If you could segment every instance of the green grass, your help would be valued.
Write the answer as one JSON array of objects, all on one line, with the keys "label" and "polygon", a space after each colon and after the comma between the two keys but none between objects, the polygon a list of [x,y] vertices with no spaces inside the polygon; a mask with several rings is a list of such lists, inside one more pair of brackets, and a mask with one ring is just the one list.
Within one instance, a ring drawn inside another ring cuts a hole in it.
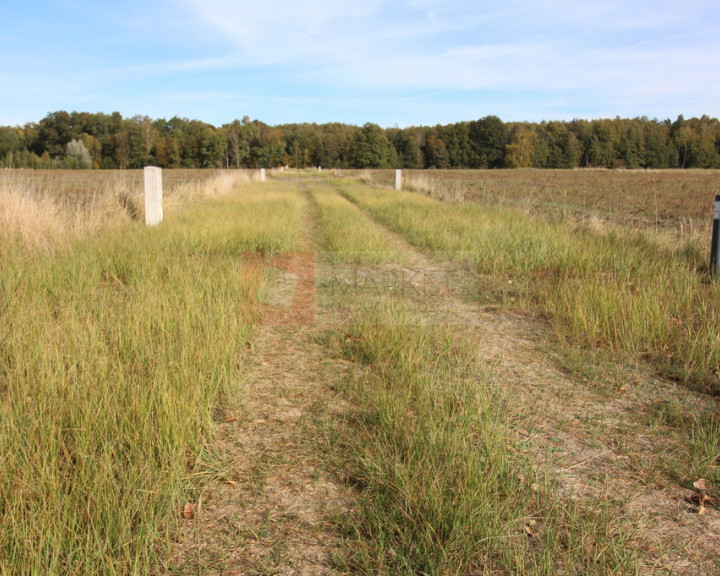
[{"label": "green grass", "polygon": [[323,248],[328,251],[326,255],[331,262],[356,261],[365,264],[373,264],[399,259],[401,255],[395,250],[387,233],[371,221],[350,202],[328,186],[317,183],[312,190],[312,195],[319,209]]},{"label": "green grass", "polygon": [[0,560],[3,574],[148,574],[161,563],[168,540],[176,530],[183,502],[193,494],[213,458],[213,409],[236,389],[241,351],[251,332],[248,325],[259,280],[242,274],[241,257],[245,250],[275,251],[292,248],[302,205],[286,186],[248,186],[223,200],[192,205],[167,215],[162,225],[149,229],[139,224],[120,227],[51,253],[8,250],[2,255],[0,282]]},{"label": "green grass", "polygon": [[530,216],[520,211],[494,206],[446,204],[418,194],[373,188],[354,182],[342,181],[339,185],[344,194],[421,249],[456,253],[463,258],[472,258],[480,275],[503,279],[518,292],[515,306],[547,315],[561,339],[587,347],[605,346],[619,353],[643,357],[650,356],[661,371],[692,387],[714,393],[720,392],[720,330],[720,283],[708,282],[705,253],[699,248],[695,239],[670,239],[656,231],[638,232],[610,225],[598,227],[586,222]]},{"label": "green grass", "polygon": [[720,421],[716,415],[705,415],[694,418],[690,434],[691,472],[694,478],[706,478],[717,484],[720,480]]},{"label": "green grass", "polygon": [[473,333],[458,334],[456,330],[416,325],[360,314],[347,331],[337,335],[343,355],[360,366],[345,384],[358,409],[341,432],[338,450],[362,496],[357,512],[342,520],[350,555],[344,568],[355,574],[448,574],[503,573],[526,574],[634,574],[637,568],[626,537],[619,531],[609,503],[599,503],[599,509],[586,511],[558,496],[550,483],[515,446],[513,427],[518,416],[490,369],[474,354]]}]

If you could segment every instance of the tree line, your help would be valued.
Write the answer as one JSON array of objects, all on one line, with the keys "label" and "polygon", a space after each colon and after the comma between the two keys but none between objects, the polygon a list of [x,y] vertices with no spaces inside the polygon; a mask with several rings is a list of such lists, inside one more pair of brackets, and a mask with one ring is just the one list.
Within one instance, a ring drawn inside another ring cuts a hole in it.
[{"label": "tree line", "polygon": [[318,166],[344,168],[564,168],[587,167],[624,168],[720,168],[720,120],[710,117],[658,120],[645,117],[541,122],[504,122],[496,116],[486,116],[477,120],[444,125],[384,129],[372,122],[360,127],[341,123],[269,125],[247,117],[219,127],[196,120],[174,117],[169,120],[137,116],[125,118],[117,111],[112,114],[56,111],[37,122],[13,127],[0,125],[0,166],[20,168],[68,168],[131,169],[151,165],[168,168],[268,168],[283,165],[295,167]]}]

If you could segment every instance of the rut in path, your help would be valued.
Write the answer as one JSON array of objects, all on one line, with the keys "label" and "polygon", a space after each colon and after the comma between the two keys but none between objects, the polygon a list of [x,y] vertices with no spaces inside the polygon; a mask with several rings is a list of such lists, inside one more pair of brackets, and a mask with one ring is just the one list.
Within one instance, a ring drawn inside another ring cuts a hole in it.
[{"label": "rut in path", "polygon": [[[317,298],[315,324],[308,326],[282,326],[260,325],[247,360],[253,368],[243,386],[241,411],[227,415],[223,426],[224,450],[233,455],[227,482],[211,484],[201,499],[197,517],[187,521],[177,560],[184,573],[221,574],[333,574],[334,558],[340,551],[333,519],[353,504],[356,495],[333,476],[322,458],[331,440],[325,437],[328,419],[339,419],[349,409],[346,401],[336,393],[334,383],[351,368],[341,360],[329,357],[318,337],[330,325],[343,322],[343,308],[321,309]],[[635,390],[609,397],[579,384],[562,373],[537,345],[543,339],[542,328],[526,316],[484,308],[463,298],[466,282],[455,283],[453,269],[419,252],[399,236],[385,229],[394,246],[405,256],[402,263],[384,265],[384,269],[442,279],[430,292],[444,322],[457,325],[473,335],[479,356],[494,368],[495,378],[526,414],[519,435],[540,462],[549,467],[558,479],[563,497],[576,499],[593,508],[599,501],[614,507],[645,561],[640,571],[650,574],[661,568],[676,574],[715,573],[720,547],[720,525],[716,513],[698,517],[686,502],[688,492],[679,485],[642,473],[658,450],[641,424],[633,424],[633,416],[644,409],[654,398]],[[318,251],[318,213],[308,191],[300,250]],[[315,261],[317,285],[325,278],[341,276],[346,270]],[[660,396],[667,393],[668,384],[653,380],[650,387]],[[698,401],[690,392],[672,389],[692,401]]]},{"label": "rut in path", "polygon": [[354,500],[351,491],[329,476],[322,460],[324,439],[320,419],[338,417],[345,409],[345,403],[330,387],[344,367],[338,361],[327,362],[322,347],[313,343],[312,329],[265,326],[260,328],[252,355],[252,371],[244,386],[242,411],[235,422],[226,424],[225,447],[234,457],[227,483],[210,486],[205,502],[185,536],[190,545],[184,561],[192,568],[202,567],[201,574],[327,574],[332,572],[333,559],[337,546],[332,519]]}]

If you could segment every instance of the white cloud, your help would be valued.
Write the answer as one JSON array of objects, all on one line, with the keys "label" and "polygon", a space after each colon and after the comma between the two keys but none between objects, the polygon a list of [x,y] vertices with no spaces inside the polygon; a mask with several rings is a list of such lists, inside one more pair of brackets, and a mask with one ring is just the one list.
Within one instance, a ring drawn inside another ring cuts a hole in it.
[{"label": "white cloud", "polygon": [[705,106],[701,112],[720,116],[720,7],[715,0],[597,0],[506,0],[501,3],[478,0],[270,0],[261,3],[244,0],[132,0],[119,12],[102,4],[89,12],[90,0],[63,1],[73,22],[82,17],[83,36],[61,33],[69,24],[27,14],[12,27],[14,38],[0,35],[0,53],[7,63],[0,75],[0,93],[17,100],[38,101],[41,114],[53,109],[82,107],[86,101],[101,110],[118,99],[142,113],[151,104],[161,111],[164,101],[196,103],[204,98],[234,115],[251,114],[269,121],[278,105],[272,94],[289,99],[283,105],[291,113],[290,103],[307,112],[315,107],[329,120],[344,121],[343,111],[364,122],[382,114],[391,120],[405,113],[428,122],[466,119],[490,113],[519,120],[542,116],[556,118],[582,110],[608,110],[611,115],[632,112],[663,115],[663,107],[686,107],[686,116]]},{"label": "white cloud", "polygon": [[[288,75],[313,76],[317,81],[345,86],[355,83],[366,87],[390,89],[436,87],[472,90],[501,86],[546,89],[563,89],[630,81],[637,75],[682,73],[682,67],[670,69],[660,61],[669,56],[673,62],[691,63],[701,51],[717,52],[720,45],[714,36],[692,27],[683,30],[677,23],[695,20],[712,5],[703,1],[680,4],[669,0],[644,1],[634,0],[578,3],[570,0],[547,0],[543,2],[509,1],[496,10],[472,0],[407,0],[400,4],[386,0],[351,0],[341,3],[331,0],[269,0],[260,4],[222,0],[182,0],[183,4],[224,38],[229,50],[236,52],[237,61],[260,66],[284,66]],[[669,36],[694,36],[687,46]],[[652,66],[649,70],[633,70],[639,61]],[[662,44],[675,42],[670,55]]]},{"label": "white cloud", "polygon": [[356,29],[358,21],[366,22],[372,19],[374,8],[373,0],[351,0],[341,3],[331,0],[321,0],[290,2],[283,0],[267,0],[261,3],[237,2],[230,0],[184,0],[185,4],[202,20],[225,36],[225,41],[239,49],[244,56],[261,63],[294,62],[308,57],[323,58],[333,56],[344,31]]}]

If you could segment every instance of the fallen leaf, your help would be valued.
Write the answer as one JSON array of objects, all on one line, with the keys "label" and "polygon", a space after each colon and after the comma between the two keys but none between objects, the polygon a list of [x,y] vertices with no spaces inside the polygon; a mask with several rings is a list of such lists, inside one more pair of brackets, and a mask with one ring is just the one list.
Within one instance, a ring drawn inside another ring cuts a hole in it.
[{"label": "fallen leaf", "polygon": [[699,498],[699,507],[698,514],[701,515],[706,514],[707,510],[705,504],[707,497],[706,495],[702,494]]},{"label": "fallen leaf", "polygon": [[715,499],[709,496],[703,492],[696,491],[689,500],[694,503],[697,503],[698,507],[698,514],[703,515],[707,513],[707,509],[706,504],[711,505],[715,505]]},{"label": "fallen leaf", "polygon": [[195,516],[195,505],[190,503],[186,503],[183,508],[182,516],[186,519],[193,519]]},{"label": "fallen leaf", "polygon": [[697,480],[697,481],[693,483],[694,488],[702,492],[706,492],[707,490],[706,480],[701,478]]}]

